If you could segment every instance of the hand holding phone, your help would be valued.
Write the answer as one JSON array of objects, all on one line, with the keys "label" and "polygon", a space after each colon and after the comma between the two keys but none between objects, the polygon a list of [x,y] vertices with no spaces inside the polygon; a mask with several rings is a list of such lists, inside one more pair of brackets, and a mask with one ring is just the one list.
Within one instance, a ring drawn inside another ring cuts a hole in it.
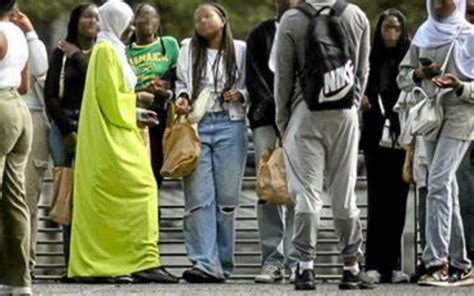
[{"label": "hand holding phone", "polygon": [[430,58],[426,57],[421,57],[420,56],[419,61],[422,66],[428,66],[432,64],[433,62]]},{"label": "hand holding phone", "polygon": [[150,127],[155,126],[159,124],[157,113],[150,110],[143,109],[141,108],[137,108],[137,120],[140,125],[142,125]]},{"label": "hand holding phone", "polygon": [[415,74],[417,78],[421,80],[425,79],[430,80],[435,77],[441,74],[441,65],[434,63],[430,58],[426,57],[420,57],[419,59],[419,63],[422,64],[420,68],[416,70]]}]

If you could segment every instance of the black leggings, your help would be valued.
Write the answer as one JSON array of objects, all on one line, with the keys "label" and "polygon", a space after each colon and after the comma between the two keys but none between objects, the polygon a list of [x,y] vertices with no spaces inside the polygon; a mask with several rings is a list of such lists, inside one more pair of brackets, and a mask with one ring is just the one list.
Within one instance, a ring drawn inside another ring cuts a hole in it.
[{"label": "black leggings", "polygon": [[150,140],[151,158],[152,167],[155,178],[159,187],[161,186],[163,179],[162,175],[160,173],[163,163],[163,147],[162,145],[164,133],[166,127],[167,111],[160,109],[158,110],[153,110],[158,113],[159,125],[154,127],[150,128],[149,133]]},{"label": "black leggings", "polygon": [[365,152],[365,159],[367,167],[368,189],[368,217],[366,251],[366,270],[377,270],[382,276],[382,281],[390,281],[393,270],[401,270],[401,241],[405,222],[407,199],[409,191],[409,185],[402,180],[402,172],[405,155],[403,150],[376,147]]}]

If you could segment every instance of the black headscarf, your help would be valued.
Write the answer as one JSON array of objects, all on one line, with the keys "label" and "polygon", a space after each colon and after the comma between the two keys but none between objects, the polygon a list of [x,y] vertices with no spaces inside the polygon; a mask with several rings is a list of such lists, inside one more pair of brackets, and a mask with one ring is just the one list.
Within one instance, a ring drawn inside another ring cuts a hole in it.
[{"label": "black headscarf", "polygon": [[16,0],[0,0],[0,13],[3,14],[10,12],[14,6],[16,2]]},{"label": "black headscarf", "polygon": [[[410,46],[410,39],[408,33],[406,17],[403,13],[395,9],[388,9],[381,14],[378,19],[374,35],[374,39],[370,56],[370,79],[368,87],[368,95],[377,95],[369,92],[376,91],[379,84],[379,79],[381,76],[381,71],[385,61],[392,59],[393,63],[391,63],[393,68],[388,70],[396,76],[398,74],[398,66],[404,57]],[[402,32],[397,45],[393,48],[387,48],[385,45],[382,34],[382,24],[390,16],[397,18],[402,27]]]},{"label": "black headscarf", "polygon": [[[398,67],[409,48],[410,42],[407,27],[406,17],[400,11],[393,9],[388,9],[381,14],[378,19],[376,29],[374,35],[374,39],[370,56],[370,70],[369,79],[366,92],[372,107],[370,110],[363,113],[363,123],[364,127],[362,133],[361,144],[363,149],[367,149],[371,147],[378,147],[382,134],[383,127],[385,119],[382,115],[381,108],[379,107],[378,96],[381,96],[385,111],[385,115],[390,121],[390,131],[396,138],[400,133],[400,126],[397,114],[393,111],[393,107],[398,99],[400,92],[396,80],[399,71]],[[385,20],[392,16],[396,17],[402,26],[402,33],[396,46],[392,48],[387,48],[383,39],[382,32],[382,25]],[[384,89],[380,89],[382,77],[388,81],[384,81]]]}]

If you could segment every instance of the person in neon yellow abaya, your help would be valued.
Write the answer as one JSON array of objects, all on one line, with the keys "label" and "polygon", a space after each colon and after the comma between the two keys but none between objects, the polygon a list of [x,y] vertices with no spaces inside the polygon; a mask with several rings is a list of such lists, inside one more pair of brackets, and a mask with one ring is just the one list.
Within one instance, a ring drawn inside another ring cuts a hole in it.
[{"label": "person in neon yellow abaya", "polygon": [[[101,282],[145,282],[176,283],[178,279],[159,266],[158,233],[157,219],[158,221],[157,188],[145,146],[138,129],[135,87],[136,78],[126,59],[123,41],[133,33],[132,21],[133,13],[130,7],[122,1],[110,1],[98,9],[101,29],[90,59],[79,123],[78,141],[75,165],[75,175],[71,251],[68,276],[80,280],[86,278]],[[139,120],[148,125],[155,123],[154,113],[144,112]]]}]

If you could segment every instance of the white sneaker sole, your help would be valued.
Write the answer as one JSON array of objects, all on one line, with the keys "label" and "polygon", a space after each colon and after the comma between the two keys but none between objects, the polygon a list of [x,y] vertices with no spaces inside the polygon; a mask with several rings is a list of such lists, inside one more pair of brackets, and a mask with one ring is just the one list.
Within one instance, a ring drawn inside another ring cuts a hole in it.
[{"label": "white sneaker sole", "polygon": [[452,287],[452,284],[447,281],[445,282],[440,282],[436,281],[430,282],[432,281],[420,282],[419,280],[418,285],[423,286],[427,286],[444,287]]},{"label": "white sneaker sole", "polygon": [[276,278],[272,280],[272,279],[255,278],[255,283],[263,284],[267,284],[278,283],[282,281],[283,280],[283,276],[282,278]]},{"label": "white sneaker sole", "polygon": [[8,286],[2,285],[4,286],[0,286],[0,295],[32,295],[32,291],[31,287],[16,287]]},{"label": "white sneaker sole", "polygon": [[0,285],[0,294],[1,296],[9,294],[9,290],[7,290],[7,289],[4,285]]},{"label": "white sneaker sole", "polygon": [[470,286],[474,285],[474,278],[472,275],[471,277],[452,283],[451,284],[452,287],[463,287]]}]

